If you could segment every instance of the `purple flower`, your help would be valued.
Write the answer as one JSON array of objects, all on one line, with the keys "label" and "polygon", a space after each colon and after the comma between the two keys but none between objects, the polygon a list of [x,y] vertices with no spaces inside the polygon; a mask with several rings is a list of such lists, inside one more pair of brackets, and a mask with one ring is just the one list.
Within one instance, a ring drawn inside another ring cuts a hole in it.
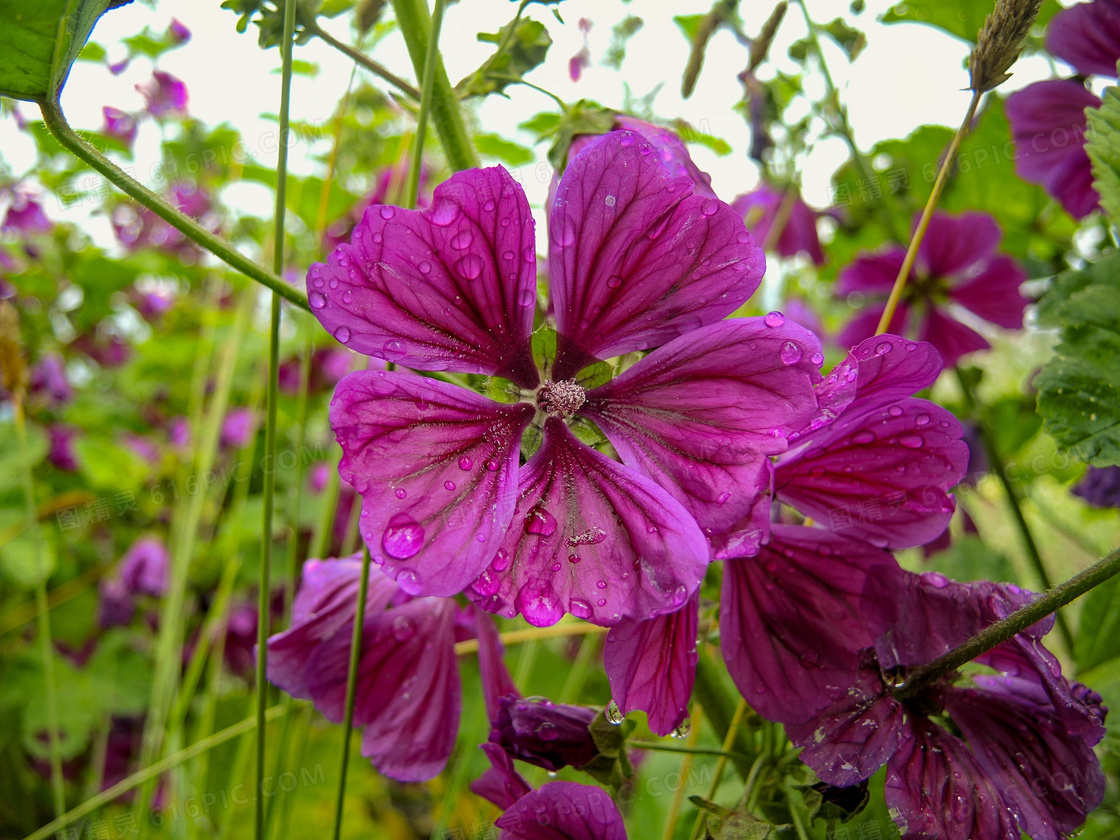
[{"label": "purple flower", "polygon": [[191,31],[177,19],[173,18],[172,19],[168,29],[168,37],[172,44],[178,46],[187,43],[191,37]]},{"label": "purple flower", "polygon": [[104,122],[102,133],[118,140],[127,148],[131,149],[137,134],[138,126],[136,118],[131,114],[106,105],[103,109]]},{"label": "purple flower", "polygon": [[244,407],[239,407],[228,410],[223,420],[219,439],[220,445],[224,448],[240,449],[248,445],[256,431],[256,420],[254,410]]},{"label": "purple flower", "polygon": [[861,654],[859,676],[828,705],[803,723],[786,726],[790,739],[802,749],[801,758],[827,783],[845,787],[862,781],[887,764],[886,800],[905,838],[942,837],[957,840],[980,837],[1016,840],[1022,831],[1038,839],[1057,840],[1074,832],[1103,797],[1105,779],[1091,747],[1105,734],[1099,696],[1062,678],[1059,665],[1039,641],[1054,623],[1050,618],[975,659],[993,672],[974,676],[971,685],[958,685],[959,675],[949,675],[906,700],[894,696],[911,668],[925,664],[1028,601],[1031,597],[1011,585],[953,583],[935,572],[919,576],[906,574],[897,623]]},{"label": "purple flower", "polygon": [[149,464],[158,464],[161,459],[161,454],[159,449],[152,439],[146,436],[133,433],[125,433],[122,437],[122,441],[125,446]]},{"label": "purple flower", "polygon": [[104,368],[110,369],[118,367],[124,364],[131,358],[132,346],[125,338],[115,334],[98,334],[91,331],[82,334],[72,342],[71,347],[85,354]]},{"label": "purple flower", "polygon": [[149,322],[156,322],[169,310],[174,303],[174,296],[169,292],[161,290],[144,291],[134,285],[127,293],[132,304],[142,317]]},{"label": "purple flower", "polygon": [[169,575],[170,555],[165,543],[158,537],[149,535],[137,539],[124,554],[115,570],[100,583],[101,604],[99,621],[102,627],[125,625],[131,622],[134,611],[133,595],[140,594],[161,597],[166,593]]},{"label": "purple flower", "polygon": [[73,390],[67,379],[63,360],[58,354],[50,353],[42,356],[32,370],[30,380],[31,393],[41,396],[47,404],[54,408],[64,405],[73,398]]},{"label": "purple flower", "polygon": [[[1100,108],[1101,100],[1077,80],[1058,79],[1038,82],[1012,94],[1006,99],[1005,110],[1016,149],[1015,165],[1017,174],[1026,181],[1041,185],[1073,218],[1082,219],[1098,208],[1099,198],[1094,188],[1090,161],[1085,146],[1087,127],[1086,108]],[[1114,65],[1110,75],[1116,74]]]},{"label": "purple flower", "polygon": [[47,430],[49,441],[48,460],[58,469],[69,472],[76,472],[80,467],[74,447],[74,441],[81,431],[76,427],[61,423],[55,423],[48,426]]},{"label": "purple flower", "polygon": [[3,223],[0,227],[0,231],[15,231],[24,236],[39,233],[47,233],[52,229],[53,225],[46,215],[41,205],[26,190],[6,188],[0,191],[0,197],[6,192],[11,196],[11,202],[5,215]]},{"label": "purple flower", "polygon": [[108,65],[108,69],[113,76],[120,76],[129,65],[132,57],[126,57],[126,58],[118,62]]},{"label": "purple flower", "polygon": [[[963,354],[991,347],[981,335],[952,316],[944,309],[944,303],[954,304],[991,323],[1009,329],[1021,329],[1024,309],[1029,302],[1018,290],[1027,275],[1012,258],[995,252],[1003,235],[996,220],[987,214],[970,212],[955,216],[935,211],[921,245],[889,332],[900,334],[915,332],[920,340],[932,343],[941,353],[946,365],[954,365]],[[884,303],[867,306],[839,335],[840,345],[851,346],[872,335],[885,308],[886,298],[903,263],[905,248],[893,247],[885,251],[860,257],[839,273],[836,292],[845,297],[855,294],[882,297]]]},{"label": "purple flower", "polygon": [[188,446],[190,442],[190,427],[189,420],[184,416],[178,416],[171,419],[168,428],[168,440],[173,446],[182,448]]},{"label": "purple flower", "polygon": [[590,65],[591,61],[588,39],[589,33],[592,27],[592,22],[586,18],[580,18],[578,24],[583,37],[583,45],[579,52],[569,59],[569,76],[573,82],[578,82],[584,69]]},{"label": "purple flower", "polygon": [[598,750],[588,728],[597,715],[596,711],[588,707],[554,703],[544,698],[524,698],[514,695],[506,695],[498,700],[498,713],[492,721],[491,742],[497,743],[513,757],[552,771],[568,765],[578,768],[596,757]]},{"label": "purple flower", "polygon": [[[695,591],[709,558],[705,535],[736,521],[757,502],[771,455],[785,450],[785,436],[804,425],[814,410],[811,391],[821,356],[814,336],[793,324],[772,326],[762,318],[722,322],[759,284],[763,257],[733,210],[718,200],[693,195],[689,178],[672,178],[653,148],[632,132],[607,134],[575,157],[560,183],[551,216],[549,271],[557,338],[550,370],[542,384],[529,346],[537,292],[532,220],[523,192],[502,167],[458,173],[436,190],[432,206],[420,213],[385,206],[368,209],[352,240],[308,273],[309,300],[322,325],[349,348],[415,369],[501,376],[517,386],[522,402],[501,404],[446,382],[395,371],[352,372],[338,384],[330,419],[344,453],[340,474],[363,496],[362,534],[380,567],[410,593],[450,595],[465,589],[485,610],[549,626],[567,612],[604,625],[675,611]],[[582,370],[602,359],[659,347],[615,379],[591,389]],[[569,426],[578,419],[595,421],[619,454],[621,465],[580,441]],[[543,433],[539,449],[520,467],[521,434],[532,422]]]},{"label": "purple flower", "polygon": [[1113,507],[1120,508],[1120,466],[1113,466],[1098,468],[1090,465],[1081,479],[1072,491],[1074,495],[1079,496],[1092,506],[1103,508]]},{"label": "purple flower", "polygon": [[[334,387],[338,382],[350,369],[354,356],[342,348],[317,348],[313,351],[310,361],[308,391],[312,394]],[[299,393],[301,379],[300,360],[297,356],[280,364],[278,373],[280,391],[290,395],[295,395]]]},{"label": "purple flower", "polygon": [[[360,750],[382,774],[401,781],[425,781],[441,772],[454,745],[460,714],[460,684],[454,648],[457,606],[452,598],[411,598],[381,572],[371,568],[354,709],[354,725],[364,729]],[[310,700],[332,723],[343,720],[348,663],[361,568],[361,561],[355,558],[305,562],[301,587],[294,604],[292,628],[269,639],[268,679],[291,695]]]},{"label": "purple flower", "polygon": [[[816,229],[817,213],[807,206],[796,193],[795,187],[789,186],[784,191],[763,183],[755,191],[739,196],[730,204],[743,218],[746,225],[760,244],[769,245],[780,255],[788,258],[804,252],[816,265],[824,264],[825,258],[821,248]],[[770,243],[771,230],[778,217],[789,190],[794,191],[785,220],[774,243]]]},{"label": "purple flower", "polygon": [[1101,75],[1115,79],[1117,63],[1120,58],[1120,4],[1113,0],[1093,0],[1093,2],[1081,3],[1062,10],[1051,19],[1047,27],[1046,46],[1049,52],[1068,63],[1081,75]]},{"label": "purple flower", "polygon": [[143,85],[137,85],[136,89],[143,95],[147,103],[147,111],[153,118],[160,119],[166,117],[176,118],[185,116],[188,100],[186,85],[179,79],[168,73],[155,70],[151,80]]},{"label": "purple flower", "polygon": [[[360,222],[365,211],[370,207],[389,203],[403,199],[407,183],[408,169],[407,163],[403,160],[383,168],[377,176],[373,190],[348,210],[346,215],[332,223],[324,230],[323,245],[327,251],[332,251],[342,244],[349,241],[356,225]],[[431,200],[431,168],[425,163],[421,168],[416,206],[421,209],[427,207]]]}]

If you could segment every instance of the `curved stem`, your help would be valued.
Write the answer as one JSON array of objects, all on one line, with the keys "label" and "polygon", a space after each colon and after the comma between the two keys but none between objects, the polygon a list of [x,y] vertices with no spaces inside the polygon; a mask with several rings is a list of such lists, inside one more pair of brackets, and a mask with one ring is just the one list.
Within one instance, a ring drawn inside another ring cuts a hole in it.
[{"label": "curved stem", "polygon": [[406,208],[415,208],[418,196],[419,184],[428,119],[432,106],[433,92],[436,75],[436,65],[439,59],[438,43],[446,0],[435,0],[431,21],[431,28],[428,40],[423,73],[422,92],[416,130],[413,142],[406,196]]},{"label": "curved stem", "polygon": [[394,74],[353,47],[335,38],[316,24],[308,22],[303,25],[303,29],[338,50],[350,58],[357,64],[389,83],[414,101],[420,101],[421,95],[419,91],[409,83]]},{"label": "curved stem", "polygon": [[933,683],[985,652],[1006,641],[1120,572],[1120,547],[1092,566],[1047,592],[1034,601],[987,628],[961,645],[928,664],[912,671],[903,683],[892,692],[900,700],[916,696]]},{"label": "curved stem", "polygon": [[193,219],[174,208],[159,196],[127,174],[76,133],[67,122],[57,101],[43,99],[37,101],[49,132],[68,150],[128,195],[231,267],[267,287],[292,304],[310,312],[306,294],[289,285],[276,274],[267,270],[239,252],[229,243],[201,226]]}]

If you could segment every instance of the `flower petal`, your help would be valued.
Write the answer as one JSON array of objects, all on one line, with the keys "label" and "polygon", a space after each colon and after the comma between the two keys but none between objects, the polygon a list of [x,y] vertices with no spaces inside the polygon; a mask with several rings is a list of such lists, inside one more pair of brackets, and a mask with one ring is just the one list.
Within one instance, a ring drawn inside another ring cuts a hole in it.
[{"label": "flower petal", "polygon": [[470,790],[502,809],[508,809],[521,798],[533,790],[516,770],[513,759],[500,745],[488,742],[480,745],[480,749],[485,753],[492,766],[469,785]]},{"label": "flower petal", "polygon": [[802,723],[833,702],[852,684],[860,668],[859,651],[870,646],[896,619],[898,606],[894,593],[902,583],[902,574],[892,555],[862,542],[853,542],[818,528],[774,525],[770,542],[754,557],[725,561],[721,606],[720,642],[723,656],[737,688],[759,714],[782,723]]},{"label": "flower petal", "polygon": [[889,762],[885,787],[886,802],[905,840],[1019,840],[1020,832],[1015,828],[1012,816],[1003,804],[999,784],[982,769],[962,742],[940,727],[919,716],[913,720],[907,737]]},{"label": "flower petal", "polygon": [[718,199],[694,195],[691,179],[671,177],[660,157],[640,135],[621,131],[606,134],[586,147],[570,163],[560,182],[550,218],[550,273],[553,303],[560,340],[553,378],[568,379],[591,361],[657,346],[699,326],[722,319],[741,305],[758,288],[764,269],[764,256],[734,211]]},{"label": "flower petal", "polygon": [[520,612],[531,625],[554,625],[566,612],[607,627],[626,617],[644,619],[675,610],[695,591],[708,563],[708,548],[701,531],[682,506],[649,480],[579,442],[560,419],[551,418],[546,422],[542,446],[522,470],[519,498],[511,526],[495,560],[473,585],[477,603],[486,610],[509,616]]},{"label": "flower petal", "polygon": [[989,342],[976,331],[944,313],[936,307],[929,307],[920,331],[919,338],[934,345],[942,355],[945,365],[952,366],[963,356],[969,353],[991,348]]},{"label": "flower petal", "polygon": [[509,695],[521,696],[503,660],[503,649],[496,625],[491,617],[480,610],[473,608],[479,646],[478,653],[480,678],[488,719],[492,721],[496,719],[499,712],[501,699]]},{"label": "flower petal", "polygon": [[[885,302],[871,305],[859,311],[837,336],[836,343],[841,347],[854,347],[860,343],[875,336],[879,322],[886,308]],[[908,304],[900,302],[896,308],[887,331],[893,334],[902,334],[906,332],[910,321],[911,310]]]},{"label": "flower petal", "polygon": [[[364,728],[361,751],[381,773],[397,780],[413,782],[429,780],[441,772],[453,748],[458,728],[461,701],[458,669],[454,648],[455,601],[451,599],[419,598],[388,610],[367,615],[364,625],[353,720],[355,726]],[[313,702],[329,721],[343,721],[351,642],[350,633],[335,633],[320,645],[307,673]]]},{"label": "flower petal", "polygon": [[335,338],[355,351],[416,369],[498,374],[530,388],[538,383],[529,344],[536,294],[536,258],[533,221],[523,190],[502,167],[460,172],[435,189],[432,205],[421,212],[380,205],[368,208],[353,233],[351,244],[337,247],[327,263],[314,263],[308,273],[309,300],[314,314]]},{"label": "flower petal", "polygon": [[515,504],[521,433],[535,411],[528,404],[502,405],[454,385],[410,374],[382,371],[365,371],[349,374],[340,382],[331,406],[331,423],[343,452],[339,474],[363,497],[360,529],[374,560],[410,594],[452,595],[461,591],[481,573],[501,543]]},{"label": "flower petal", "polygon": [[693,596],[679,611],[643,621],[625,619],[613,627],[607,635],[603,652],[604,667],[610,682],[612,698],[624,714],[638,709],[646,712],[650,729],[662,737],[674,731],[688,715],[688,702],[692,694],[698,657],[696,645],[699,609],[698,596]]},{"label": "flower petal", "polygon": [[610,796],[602,788],[570,782],[555,781],[525,795],[496,820],[495,825],[503,830],[503,835],[526,840],[627,840],[622,817]]},{"label": "flower petal", "polygon": [[764,318],[738,319],[705,326],[662,347],[608,383],[590,391],[581,413],[593,419],[610,440],[624,463],[644,473],[684,505],[707,535],[725,531],[751,510],[768,481],[767,456],[784,452],[788,434],[803,427],[816,412],[813,384],[819,379],[820,347],[812,333],[773,314]]},{"label": "flower petal", "polygon": [[1052,18],[1047,27],[1045,42],[1048,51],[1073,66],[1079,75],[1097,74],[1116,79],[1116,67],[1120,54],[1120,8],[1115,3],[1099,0],[1095,2],[1080,3],[1060,11]]},{"label": "flower petal", "polygon": [[1027,279],[1026,274],[1015,260],[1005,255],[997,255],[988,261],[981,272],[967,281],[949,290],[949,298],[984,319],[1007,329],[1020,329],[1023,324],[1023,310],[1031,301],[1020,293],[1021,284]]},{"label": "flower petal", "polygon": [[929,276],[943,277],[957,274],[993,254],[1002,238],[1002,232],[996,220],[987,213],[968,212],[957,215],[935,212],[931,217],[926,233],[919,248],[916,262],[926,269],[923,273]]},{"label": "flower petal", "polygon": [[903,264],[906,252],[904,248],[892,247],[886,251],[861,256],[840,271],[836,281],[836,294],[843,297],[857,292],[874,296],[886,296],[890,291]]}]

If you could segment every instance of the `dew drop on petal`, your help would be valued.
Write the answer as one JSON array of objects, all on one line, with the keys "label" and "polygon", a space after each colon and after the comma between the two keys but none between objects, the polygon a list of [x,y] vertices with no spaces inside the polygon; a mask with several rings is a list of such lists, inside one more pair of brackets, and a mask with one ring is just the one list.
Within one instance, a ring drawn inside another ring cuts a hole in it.
[{"label": "dew drop on petal", "polygon": [[525,532],[531,534],[535,534],[547,537],[555,533],[557,526],[557,522],[554,516],[550,513],[541,505],[537,505],[526,515],[525,522]]},{"label": "dew drop on petal", "polygon": [[931,421],[930,415],[926,414],[919,414],[915,419],[915,424],[920,427],[928,425]]},{"label": "dew drop on petal", "polygon": [[785,321],[785,317],[779,312],[773,311],[765,315],[764,322],[767,326],[776,328],[782,326]]},{"label": "dew drop on petal", "polygon": [[408,515],[403,513],[398,513],[389,519],[381,541],[382,547],[386,554],[398,559],[407,559],[418,553],[423,545],[424,537],[424,528]]},{"label": "dew drop on petal", "polygon": [[530,263],[534,263],[537,257],[535,247],[533,246],[528,246],[523,250],[522,257],[525,262]]},{"label": "dew drop on petal", "polygon": [[473,280],[480,276],[485,266],[482,258],[477,255],[472,253],[468,253],[453,263],[457,273],[466,280]]},{"label": "dew drop on petal", "polygon": [[321,292],[313,291],[309,295],[309,303],[312,308],[317,309],[323,309],[327,304],[327,299]]},{"label": "dew drop on petal", "polygon": [[587,601],[576,598],[572,598],[569,603],[569,613],[578,618],[587,619],[591,617],[592,613],[591,605]]},{"label": "dew drop on petal", "polygon": [[496,472],[500,467],[500,463],[496,460],[491,459],[486,461],[485,465],[485,469],[491,472]]},{"label": "dew drop on petal", "polygon": [[792,341],[787,341],[782,346],[779,352],[781,360],[784,364],[791,365],[800,361],[803,355],[803,350],[798,344]]},{"label": "dew drop on petal", "polygon": [[379,209],[380,214],[383,219],[388,220],[392,219],[395,214],[395,209],[391,206],[381,206]]},{"label": "dew drop on petal", "polygon": [[518,294],[518,302],[520,306],[526,307],[535,303],[536,299],[536,295],[533,289],[527,287],[520,290]]},{"label": "dew drop on petal", "polygon": [[623,132],[622,136],[620,140],[620,145],[623,147],[632,147],[634,143],[634,136],[632,132],[626,131],[628,132]]},{"label": "dew drop on petal", "polygon": [[722,505],[729,501],[732,495],[729,491],[725,491],[720,493],[716,500],[718,504]]},{"label": "dew drop on petal", "polygon": [[406,569],[401,571],[397,577],[397,582],[401,590],[410,595],[416,595],[420,594],[421,588],[421,581],[419,575],[413,570]]},{"label": "dew drop on petal", "polygon": [[606,604],[606,599],[599,599],[597,603],[599,607],[605,606]]},{"label": "dew drop on petal", "polygon": [[508,261],[514,259],[515,255],[512,250],[508,250],[503,253],[503,259]]},{"label": "dew drop on petal", "polygon": [[875,346],[874,350],[875,354],[881,356],[890,353],[892,349],[892,345],[888,342],[881,342]]},{"label": "dew drop on petal", "polygon": [[421,273],[426,275],[430,273],[432,268],[431,263],[425,260],[426,261],[422,261],[418,264],[418,268]]},{"label": "dew drop on petal", "polygon": [[399,642],[404,642],[414,636],[416,631],[416,626],[411,618],[402,615],[394,618],[391,624],[391,631],[394,638]]},{"label": "dew drop on petal", "polygon": [[403,499],[407,496],[407,491],[403,488],[397,488],[395,491],[395,496],[399,499]]},{"label": "dew drop on petal", "polygon": [[536,626],[551,626],[560,620],[565,612],[560,602],[560,598],[550,584],[544,581],[536,580],[527,583],[519,589],[516,599],[516,606],[529,624]]},{"label": "dew drop on petal", "polygon": [[900,417],[903,413],[903,409],[896,405],[892,406],[888,409],[888,413],[893,417]]},{"label": "dew drop on petal", "polygon": [[500,587],[501,581],[498,575],[492,569],[485,569],[473,585],[475,590],[483,595],[492,595],[497,592]]},{"label": "dew drop on petal", "polygon": [[547,721],[541,723],[535,728],[535,735],[544,741],[552,741],[556,740],[559,734],[556,726]]},{"label": "dew drop on petal", "polygon": [[582,558],[578,555],[572,554],[568,556],[568,561],[573,564],[580,563]]},{"label": "dew drop on petal", "polygon": [[605,716],[609,723],[616,725],[620,725],[624,720],[625,716],[615,701],[612,698],[605,711]]},{"label": "dew drop on petal", "polygon": [[510,554],[503,549],[499,549],[491,563],[491,567],[494,571],[501,572],[505,570],[510,566],[511,558]]},{"label": "dew drop on petal", "polygon": [[431,209],[430,217],[433,224],[441,227],[445,227],[451,224],[460,214],[460,209],[456,203],[445,198],[440,198]]},{"label": "dew drop on petal", "polygon": [[349,290],[345,290],[341,297],[343,303],[348,304],[352,303],[353,299],[353,293]]},{"label": "dew drop on petal", "polygon": [[823,364],[824,360],[824,355],[819,352],[815,352],[810,358],[811,363],[817,366]]},{"label": "dew drop on petal", "polygon": [[458,463],[459,468],[464,471],[468,471],[473,468],[474,464],[473,460],[468,456],[463,456],[459,458]]},{"label": "dew drop on petal", "polygon": [[575,243],[577,235],[577,228],[573,219],[569,216],[565,215],[560,219],[556,229],[557,233],[555,238],[556,244],[562,247],[568,247]]},{"label": "dew drop on petal", "polygon": [[406,345],[400,340],[394,339],[386,342],[383,346],[383,352],[386,359],[391,360],[402,358],[406,353]]},{"label": "dew drop on petal", "polygon": [[620,275],[616,275],[612,275],[606,280],[606,285],[610,288],[617,288],[622,285],[623,279]]},{"label": "dew drop on petal", "polygon": [[473,235],[469,229],[463,229],[451,237],[449,244],[456,250],[464,250],[469,247],[473,239]]},{"label": "dew drop on petal", "polygon": [[352,333],[349,327],[343,324],[334,331],[334,335],[335,339],[342,343],[349,341]]},{"label": "dew drop on petal", "polygon": [[851,439],[852,443],[859,445],[869,444],[875,441],[876,438],[873,432],[869,430],[861,430],[853,435]]},{"label": "dew drop on petal", "polygon": [[898,442],[904,447],[912,449],[917,449],[922,447],[924,443],[923,439],[921,436],[913,434],[907,434],[899,437]]},{"label": "dew drop on petal", "polygon": [[607,584],[605,580],[600,580],[595,583],[598,589],[602,590],[607,588]]},{"label": "dew drop on petal", "polygon": [[483,209],[487,212],[491,212],[495,209],[496,205],[493,200],[489,200],[484,203]]},{"label": "dew drop on petal", "polygon": [[688,596],[688,591],[686,585],[680,584],[669,595],[668,603],[670,607],[679,607],[684,603]]},{"label": "dew drop on petal", "polygon": [[712,199],[706,199],[701,206],[701,211],[704,216],[711,216],[715,215],[719,208],[719,203]]},{"label": "dew drop on petal", "polygon": [[453,491],[457,488],[455,482],[449,480],[444,483],[445,489],[449,491]]},{"label": "dew drop on petal", "polygon": [[688,736],[691,731],[691,720],[687,717],[670,733],[672,738],[682,739]]}]

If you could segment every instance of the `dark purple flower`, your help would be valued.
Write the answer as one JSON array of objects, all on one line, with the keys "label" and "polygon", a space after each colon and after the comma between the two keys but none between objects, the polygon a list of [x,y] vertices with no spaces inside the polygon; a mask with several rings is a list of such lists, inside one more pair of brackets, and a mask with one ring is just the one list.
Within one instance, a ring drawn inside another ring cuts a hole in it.
[{"label": "dark purple flower", "polygon": [[149,322],[158,321],[171,307],[174,303],[174,296],[169,292],[161,290],[143,291],[134,285],[128,292],[131,303],[143,318]]},{"label": "dark purple flower", "polygon": [[[381,773],[401,781],[425,781],[441,772],[454,745],[460,713],[460,684],[454,648],[457,607],[453,599],[411,598],[379,571],[371,568],[354,711],[354,726],[364,728],[361,751]],[[332,723],[343,720],[348,665],[361,566],[355,558],[305,562],[301,587],[294,604],[292,628],[269,639],[268,679],[295,697],[310,699]]]},{"label": "dark purple flower", "polygon": [[[1002,233],[996,220],[987,214],[971,212],[955,216],[934,212],[895,316],[899,328],[890,330],[899,334],[914,332],[920,340],[929,342],[939,349],[946,365],[954,365],[963,354],[991,347],[982,336],[944,310],[946,303],[954,304],[991,323],[1007,329],[1021,329],[1024,309],[1029,302],[1018,290],[1027,275],[1012,258],[996,252]],[[872,335],[885,307],[885,300],[902,265],[906,249],[894,247],[880,253],[863,256],[841,271],[837,280],[837,291],[841,296],[864,295],[883,298],[883,303],[866,307],[842,332],[838,342],[849,347]]]},{"label": "dark purple flower", "polygon": [[74,447],[74,441],[81,431],[76,427],[61,423],[54,423],[47,427],[49,442],[48,460],[59,469],[69,472],[76,472],[80,467]]},{"label": "dark purple flower", "polygon": [[1113,466],[1098,468],[1090,465],[1081,480],[1074,487],[1072,492],[1083,499],[1092,506],[1104,508],[1113,507],[1120,508],[1120,466]]},{"label": "dark purple flower", "polygon": [[102,133],[117,139],[130,150],[137,135],[138,126],[136,118],[131,114],[106,105],[103,109],[104,122]]},{"label": "dark purple flower", "polygon": [[185,84],[179,79],[168,73],[155,70],[151,80],[143,85],[137,85],[136,89],[145,97],[148,112],[153,118],[160,119],[166,117],[178,118],[186,115],[188,96]]},{"label": "dark purple flower", "polygon": [[[530,337],[537,298],[532,219],[522,190],[503,168],[462,172],[437,188],[432,205],[422,213],[383,206],[368,209],[351,242],[308,272],[310,305],[326,328],[347,347],[412,369],[498,375],[519,386],[521,403],[497,403],[456,385],[403,372],[367,371],[350,374],[340,382],[331,409],[332,425],[344,452],[340,473],[363,496],[362,534],[382,569],[411,593],[451,595],[466,588],[485,610],[547,626],[567,612],[606,625],[675,611],[697,587],[709,557],[703,530],[736,521],[756,503],[770,456],[786,449],[785,435],[805,424],[814,410],[811,389],[821,357],[815,337],[793,324],[773,328],[761,318],[720,322],[758,286],[763,258],[732,209],[717,200],[693,195],[690,179],[672,177],[650,145],[631,132],[614,132],[593,143],[573,159],[559,186],[550,221],[552,302],[558,336],[552,368],[543,384],[532,357]],[[579,372],[601,359],[661,346],[611,382],[588,391]],[[578,417],[596,421],[618,451],[621,465],[579,441],[568,425]],[[525,466],[519,466],[522,431],[535,419],[544,439]]]},{"label": "dark purple flower", "polygon": [[544,698],[525,698],[515,695],[506,695],[498,700],[498,712],[492,723],[490,741],[498,744],[513,757],[552,771],[568,765],[578,768],[596,757],[598,750],[588,728],[597,715],[596,711],[588,707],[554,703]]},{"label": "dark purple flower", "polygon": [[[803,202],[793,186],[779,190],[763,182],[758,188],[735,199],[731,205],[740,215],[758,243],[769,246],[783,257],[791,257],[803,252],[817,265],[821,265],[826,261],[818,238],[816,224],[817,214]],[[794,191],[775,243],[770,243],[771,231],[781,212],[788,191]]]},{"label": "dark purple flower", "polygon": [[1094,188],[1090,161],[1085,146],[1087,127],[1086,108],[1100,108],[1101,100],[1077,80],[1056,79],[1038,82],[1010,95],[1005,102],[1005,110],[1016,149],[1015,165],[1017,174],[1026,181],[1041,185],[1073,218],[1082,219],[1098,208],[1099,198]]},{"label": "dark purple flower", "polygon": [[108,628],[116,626],[126,626],[131,623],[135,610],[135,605],[133,594],[125,583],[119,577],[110,576],[99,582],[99,600],[98,623],[101,628]]},{"label": "dark purple flower", "polygon": [[64,361],[57,353],[49,353],[42,356],[33,368],[31,373],[30,382],[31,392],[39,396],[49,405],[54,408],[64,405],[73,398],[73,390],[66,376]]},{"label": "dark purple flower", "polygon": [[127,362],[132,356],[132,345],[127,339],[115,334],[107,334],[90,331],[79,336],[71,343],[71,348],[85,354],[104,368],[110,369],[119,367]]},{"label": "dark purple flower", "polygon": [[149,535],[137,539],[123,555],[117,567],[100,584],[101,607],[99,620],[102,627],[130,624],[134,611],[134,595],[139,594],[161,597],[166,593],[169,575],[170,555],[165,543],[158,537]]},{"label": "dark purple flower", "polygon": [[1117,62],[1120,58],[1120,4],[1113,0],[1093,0],[1093,2],[1077,4],[1058,12],[1048,23],[1046,35],[1046,47],[1049,52],[1068,63],[1081,75],[1100,75],[1112,78],[1116,77]]},{"label": "dark purple flower", "polygon": [[223,420],[219,440],[221,447],[239,449],[245,447],[252,439],[256,431],[256,418],[253,410],[245,407],[239,407],[228,410]]},{"label": "dark purple flower", "polygon": [[39,233],[49,232],[53,226],[52,222],[48,219],[40,203],[33,198],[30,193],[20,189],[6,189],[0,190],[0,197],[6,192],[12,199],[5,215],[3,223],[0,227],[0,231],[15,231],[24,236]]},{"label": "dark purple flower", "polygon": [[191,32],[186,26],[173,17],[168,29],[168,37],[172,44],[178,46],[187,43],[191,37]]}]

